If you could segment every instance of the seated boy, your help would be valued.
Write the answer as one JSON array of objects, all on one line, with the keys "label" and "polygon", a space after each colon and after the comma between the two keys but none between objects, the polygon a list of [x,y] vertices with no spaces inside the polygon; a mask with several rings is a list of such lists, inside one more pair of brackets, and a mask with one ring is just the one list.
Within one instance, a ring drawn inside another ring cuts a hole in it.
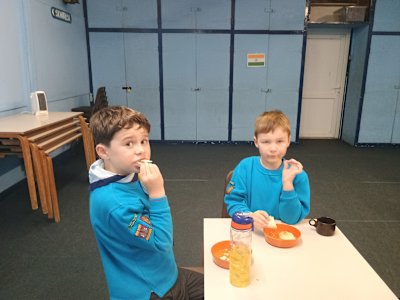
[{"label": "seated boy", "polygon": [[89,170],[90,192],[90,219],[97,241],[101,257],[111,299],[203,299],[203,274],[177,268],[173,251],[173,227],[170,209],[164,187],[164,180],[157,165],[150,162],[151,153],[149,141],[150,124],[143,114],[126,107],[111,106],[96,112],[89,121],[96,147],[96,151],[100,159],[93,163]]},{"label": "seated boy", "polygon": [[293,159],[283,159],[290,144],[290,123],[287,117],[280,111],[269,111],[258,116],[255,123],[254,142],[259,151],[260,155],[243,159],[235,168],[230,182],[227,187],[224,200],[227,205],[228,214],[232,216],[236,212],[248,212],[253,217],[255,227],[261,230],[265,227],[271,226],[271,216],[289,224],[295,224],[307,216],[310,209],[310,189],[308,177],[301,163]]}]

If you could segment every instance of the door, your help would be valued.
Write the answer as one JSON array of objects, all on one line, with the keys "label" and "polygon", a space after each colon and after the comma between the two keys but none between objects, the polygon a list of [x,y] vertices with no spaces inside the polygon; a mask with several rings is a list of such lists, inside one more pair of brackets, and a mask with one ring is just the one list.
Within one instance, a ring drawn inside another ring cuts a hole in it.
[{"label": "door", "polygon": [[350,33],[348,29],[310,29],[307,38],[307,43],[305,65],[300,128],[300,138],[331,138],[335,139],[339,137],[340,132],[344,90],[349,47]]},{"label": "door", "polygon": [[176,34],[163,34],[164,107],[165,125],[165,140],[218,141],[226,141],[228,137],[229,91],[229,34]]},{"label": "door", "polygon": [[93,85],[95,89],[100,86],[105,86],[109,105],[122,105],[130,107],[143,113],[150,120],[151,126],[150,138],[156,140],[161,140],[161,126],[158,65],[158,49],[157,34],[147,33],[100,33],[95,32],[90,33]]}]

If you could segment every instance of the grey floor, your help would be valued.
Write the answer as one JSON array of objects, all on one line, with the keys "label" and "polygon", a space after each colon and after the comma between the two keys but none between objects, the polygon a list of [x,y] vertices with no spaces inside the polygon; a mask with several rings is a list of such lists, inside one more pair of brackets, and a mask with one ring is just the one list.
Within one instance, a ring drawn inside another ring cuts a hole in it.
[{"label": "grey floor", "polygon": [[[48,221],[40,211],[31,212],[26,182],[22,182],[0,195],[0,299],[107,299],[108,294],[100,260],[88,215],[87,175],[81,145],[77,144],[69,151],[54,160],[62,223],[56,224]],[[396,295],[400,295],[400,148],[355,148],[336,140],[303,140],[289,148],[287,157],[293,157],[302,162],[310,177],[311,189],[311,210],[310,217],[326,215],[336,219],[339,227]],[[258,153],[253,145],[201,144],[176,144],[154,143],[152,147],[152,159],[159,165],[166,182],[166,189],[172,210],[174,222],[175,254],[178,265],[191,266],[202,265],[202,218],[207,217],[219,217],[221,210],[224,176],[241,158]]]}]

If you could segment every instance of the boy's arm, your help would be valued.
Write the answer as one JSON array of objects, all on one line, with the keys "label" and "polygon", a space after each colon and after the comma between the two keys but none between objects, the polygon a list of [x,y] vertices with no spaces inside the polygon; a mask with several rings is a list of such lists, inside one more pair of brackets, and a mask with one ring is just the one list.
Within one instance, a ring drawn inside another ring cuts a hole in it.
[{"label": "boy's arm", "polygon": [[151,251],[163,251],[170,250],[173,244],[173,232],[172,219],[169,204],[166,196],[163,197],[150,199],[150,213],[144,213],[142,209],[138,209],[138,207],[131,207],[121,206],[111,212],[108,219],[108,223],[110,235],[114,235],[116,238],[133,247],[137,247],[147,249]]},{"label": "boy's arm", "polygon": [[144,215],[142,209],[128,207],[126,208],[122,207],[114,213],[121,217],[110,219],[110,223],[120,230],[127,243],[139,247],[160,251],[164,251],[171,248],[173,244],[173,230],[172,219],[169,204],[165,195],[164,182],[162,175],[157,165],[149,163],[142,163],[140,169],[140,181],[147,191],[149,196],[150,212]]},{"label": "boy's arm", "polygon": [[296,224],[307,216],[310,210],[310,189],[309,180],[307,175],[305,171],[303,171],[295,177],[293,181],[293,189],[287,191],[283,190],[280,198],[279,209],[280,219],[284,222],[290,224]]},{"label": "boy's arm", "polygon": [[248,194],[247,190],[246,183],[243,177],[246,175],[243,169],[240,164],[235,168],[231,180],[228,184],[225,190],[224,202],[227,204],[227,210],[229,215],[232,216],[236,212],[251,212],[247,204],[247,200]]}]

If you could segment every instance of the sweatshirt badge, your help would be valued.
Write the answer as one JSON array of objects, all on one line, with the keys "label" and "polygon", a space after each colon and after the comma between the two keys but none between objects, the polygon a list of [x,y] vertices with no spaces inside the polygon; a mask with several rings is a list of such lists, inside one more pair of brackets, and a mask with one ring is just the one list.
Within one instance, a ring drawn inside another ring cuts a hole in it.
[{"label": "sweatshirt badge", "polygon": [[143,215],[140,217],[140,220],[148,224],[149,225],[151,225],[151,221],[150,220],[147,216]]},{"label": "sweatshirt badge", "polygon": [[138,215],[136,214],[134,214],[134,216],[132,220],[130,222],[128,226],[128,229],[131,230],[135,223],[137,219]]},{"label": "sweatshirt badge", "polygon": [[141,224],[139,224],[136,231],[135,236],[142,238],[146,240],[150,240],[149,239],[151,235],[152,229],[148,227]]},{"label": "sweatshirt badge", "polygon": [[230,193],[234,188],[234,183],[231,181],[230,181],[225,191],[225,194],[229,195]]}]

